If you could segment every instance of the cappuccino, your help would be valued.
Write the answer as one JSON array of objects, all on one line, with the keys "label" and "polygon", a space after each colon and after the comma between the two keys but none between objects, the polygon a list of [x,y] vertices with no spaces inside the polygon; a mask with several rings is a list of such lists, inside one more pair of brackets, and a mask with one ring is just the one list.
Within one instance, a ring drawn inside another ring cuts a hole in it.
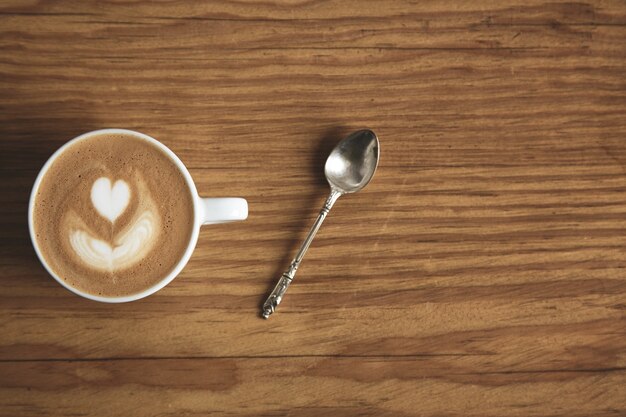
[{"label": "cappuccino", "polygon": [[194,198],[183,174],[174,161],[160,148],[147,140],[131,134],[100,133],[77,141],[64,150],[52,163],[45,173],[35,194],[33,217],[34,238],[42,256],[52,271],[70,286],[87,293],[103,297],[121,297],[136,294],[157,284],[169,275],[183,257],[190,243],[194,227]]}]

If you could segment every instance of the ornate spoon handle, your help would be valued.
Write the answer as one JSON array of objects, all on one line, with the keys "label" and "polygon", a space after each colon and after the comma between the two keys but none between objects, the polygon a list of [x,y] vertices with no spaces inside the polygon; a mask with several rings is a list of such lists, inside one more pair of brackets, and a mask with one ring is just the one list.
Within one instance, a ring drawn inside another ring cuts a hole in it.
[{"label": "ornate spoon handle", "polygon": [[262,315],[266,320],[273,313],[282,300],[287,289],[293,280],[296,272],[313,239],[321,226],[328,213],[336,201],[342,194],[336,190],[332,190],[312,227],[286,272],[284,272],[272,292],[263,305]]}]

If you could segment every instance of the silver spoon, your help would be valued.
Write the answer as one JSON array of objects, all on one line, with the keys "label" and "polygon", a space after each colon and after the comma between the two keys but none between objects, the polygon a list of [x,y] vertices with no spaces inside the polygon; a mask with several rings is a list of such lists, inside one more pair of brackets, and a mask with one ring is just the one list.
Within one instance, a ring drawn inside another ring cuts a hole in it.
[{"label": "silver spoon", "polygon": [[370,130],[361,130],[353,133],[338,143],[327,159],[325,166],[325,175],[331,189],[330,193],[322,209],[309,233],[286,272],[282,275],[274,289],[263,305],[262,315],[266,320],[273,313],[282,300],[288,287],[293,280],[300,263],[329,211],[339,197],[345,194],[354,193],[361,190],[369,183],[375,172],[379,158],[379,142],[375,133]]}]

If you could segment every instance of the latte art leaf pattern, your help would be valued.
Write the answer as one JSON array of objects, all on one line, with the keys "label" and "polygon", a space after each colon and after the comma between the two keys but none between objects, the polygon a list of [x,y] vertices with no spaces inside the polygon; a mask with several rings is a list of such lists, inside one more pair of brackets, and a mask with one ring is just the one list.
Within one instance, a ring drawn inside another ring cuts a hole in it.
[{"label": "latte art leaf pattern", "polygon": [[[142,201],[142,208],[132,218],[125,228],[116,232],[112,237],[112,242],[97,236],[85,222],[78,213],[73,211],[68,214],[66,224],[69,229],[69,239],[70,245],[83,263],[92,268],[103,271],[114,271],[128,268],[141,261],[152,249],[159,235],[160,223],[157,208],[147,188],[143,186],[142,181],[138,179],[137,189]],[[100,178],[94,182],[91,194],[93,204],[99,214],[113,223],[125,210],[129,203],[131,196],[130,189],[125,181],[119,180],[111,187],[111,181],[107,178]]]}]

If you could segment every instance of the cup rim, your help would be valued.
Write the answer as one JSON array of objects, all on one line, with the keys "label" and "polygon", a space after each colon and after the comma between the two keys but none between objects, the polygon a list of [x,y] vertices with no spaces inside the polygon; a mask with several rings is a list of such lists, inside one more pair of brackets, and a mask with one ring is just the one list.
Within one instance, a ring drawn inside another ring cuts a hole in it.
[{"label": "cup rim", "polygon": [[[174,152],[161,142],[146,134],[128,129],[114,128],[106,128],[87,132],[75,137],[64,144],[51,155],[39,172],[32,188],[29,200],[28,213],[28,223],[31,242],[41,263],[49,274],[66,289],[82,297],[95,301],[107,303],[123,303],[138,300],[155,293],[170,283],[179,274],[189,261],[197,243],[202,219],[199,195],[190,173],[183,163]],[[43,178],[55,160],[73,144],[99,134],[121,134],[130,135],[149,142],[165,153],[175,164],[179,169],[183,176],[187,185],[193,201],[194,224],[189,242],[185,251],[176,265],[168,275],[152,286],[135,294],[125,296],[109,297],[90,294],[70,285],[54,272],[42,254],[35,236],[33,215],[36,195]]]}]

